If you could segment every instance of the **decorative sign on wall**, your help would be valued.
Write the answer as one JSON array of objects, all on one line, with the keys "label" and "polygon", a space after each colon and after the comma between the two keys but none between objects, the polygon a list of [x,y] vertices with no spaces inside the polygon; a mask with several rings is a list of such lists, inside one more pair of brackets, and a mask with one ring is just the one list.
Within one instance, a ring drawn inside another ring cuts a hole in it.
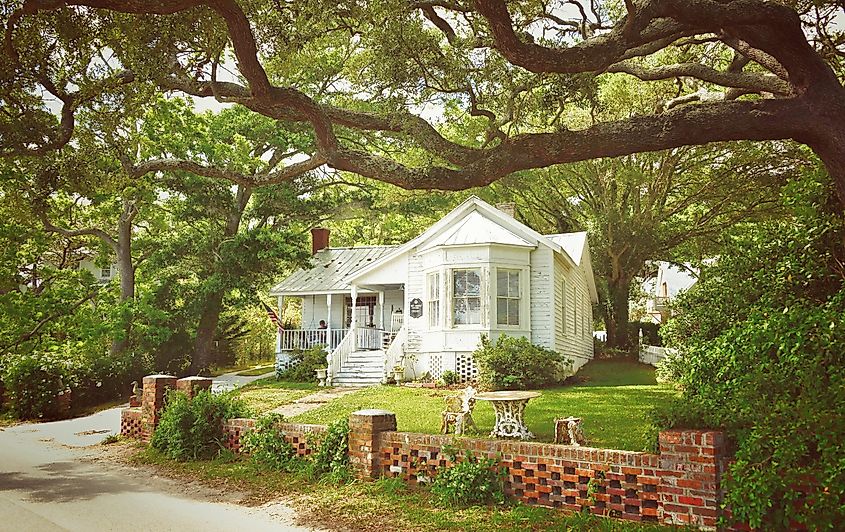
[{"label": "decorative sign on wall", "polygon": [[409,311],[412,318],[418,318],[422,316],[423,312],[423,304],[422,300],[418,298],[415,298],[410,301],[409,307],[410,307]]}]

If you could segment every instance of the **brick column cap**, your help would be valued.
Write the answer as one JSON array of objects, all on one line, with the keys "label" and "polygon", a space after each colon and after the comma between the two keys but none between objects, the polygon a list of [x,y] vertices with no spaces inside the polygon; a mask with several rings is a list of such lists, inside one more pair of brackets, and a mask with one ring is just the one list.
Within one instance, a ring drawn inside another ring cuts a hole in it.
[{"label": "brick column cap", "polygon": [[156,374],[152,375],[144,376],[143,380],[148,380],[148,379],[152,380],[165,379],[176,379],[176,377],[172,375],[162,374]]},{"label": "brick column cap", "polygon": [[190,376],[182,378],[177,380],[180,382],[187,381],[185,382],[194,381],[212,381],[212,379],[208,377],[196,376]]},{"label": "brick column cap", "polygon": [[394,413],[386,410],[376,409],[366,409],[353,412],[351,415],[356,416],[368,417],[385,416],[391,416],[395,415]]}]

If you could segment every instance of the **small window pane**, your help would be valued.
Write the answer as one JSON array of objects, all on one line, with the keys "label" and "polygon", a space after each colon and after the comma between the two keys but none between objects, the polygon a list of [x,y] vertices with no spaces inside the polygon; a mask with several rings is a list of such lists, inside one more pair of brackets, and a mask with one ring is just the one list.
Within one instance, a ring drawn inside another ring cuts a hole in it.
[{"label": "small window pane", "polygon": [[508,271],[499,269],[497,272],[497,296],[508,296]]},{"label": "small window pane", "polygon": [[519,297],[519,272],[510,272],[509,279],[508,288],[508,292],[509,297],[515,298]]},{"label": "small window pane", "polygon": [[508,308],[507,312],[508,320],[508,324],[513,325],[519,325],[519,299],[509,299],[508,302]]},{"label": "small window pane", "polygon": [[500,325],[508,325],[508,300],[504,298],[497,298],[497,323]]}]

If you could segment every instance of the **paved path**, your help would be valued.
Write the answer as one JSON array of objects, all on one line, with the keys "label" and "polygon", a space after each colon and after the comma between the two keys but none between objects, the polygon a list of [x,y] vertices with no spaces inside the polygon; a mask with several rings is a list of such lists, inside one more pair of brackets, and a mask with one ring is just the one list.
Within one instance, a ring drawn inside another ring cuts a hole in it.
[{"label": "paved path", "polygon": [[258,376],[241,376],[236,374],[239,372],[226,373],[213,378],[212,385],[212,392],[218,392],[227,391],[247,384],[259,379],[270,377],[276,374],[274,370]]},{"label": "paved path", "polygon": [[186,531],[280,530],[299,531],[311,530],[293,525],[293,509],[277,502],[251,508],[235,504],[244,494],[226,492],[149,475],[137,469],[99,460],[102,451],[97,447],[77,447],[97,443],[119,426],[119,409],[111,409],[88,417],[51,423],[20,425],[0,430],[0,531],[52,531],[56,530],[87,531],[135,530]]},{"label": "paved path", "polygon": [[273,410],[272,412],[281,414],[287,418],[289,418],[316,409],[334,399],[353,393],[363,388],[333,388],[314,393],[287,404],[281,406]]}]

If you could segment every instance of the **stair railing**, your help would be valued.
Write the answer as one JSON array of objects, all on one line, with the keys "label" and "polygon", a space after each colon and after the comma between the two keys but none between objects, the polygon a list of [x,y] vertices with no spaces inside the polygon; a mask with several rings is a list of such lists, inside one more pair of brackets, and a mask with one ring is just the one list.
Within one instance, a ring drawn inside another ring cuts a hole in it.
[{"label": "stair railing", "polygon": [[333,378],[340,373],[341,369],[346,362],[350,354],[355,351],[356,339],[356,333],[355,329],[349,329],[341,341],[337,346],[327,357],[327,385],[331,387]]},{"label": "stair railing", "polygon": [[399,365],[401,360],[404,358],[404,348],[407,337],[407,328],[403,325],[396,333],[392,341],[385,352],[385,359],[383,383],[386,383],[390,374],[395,366]]}]

